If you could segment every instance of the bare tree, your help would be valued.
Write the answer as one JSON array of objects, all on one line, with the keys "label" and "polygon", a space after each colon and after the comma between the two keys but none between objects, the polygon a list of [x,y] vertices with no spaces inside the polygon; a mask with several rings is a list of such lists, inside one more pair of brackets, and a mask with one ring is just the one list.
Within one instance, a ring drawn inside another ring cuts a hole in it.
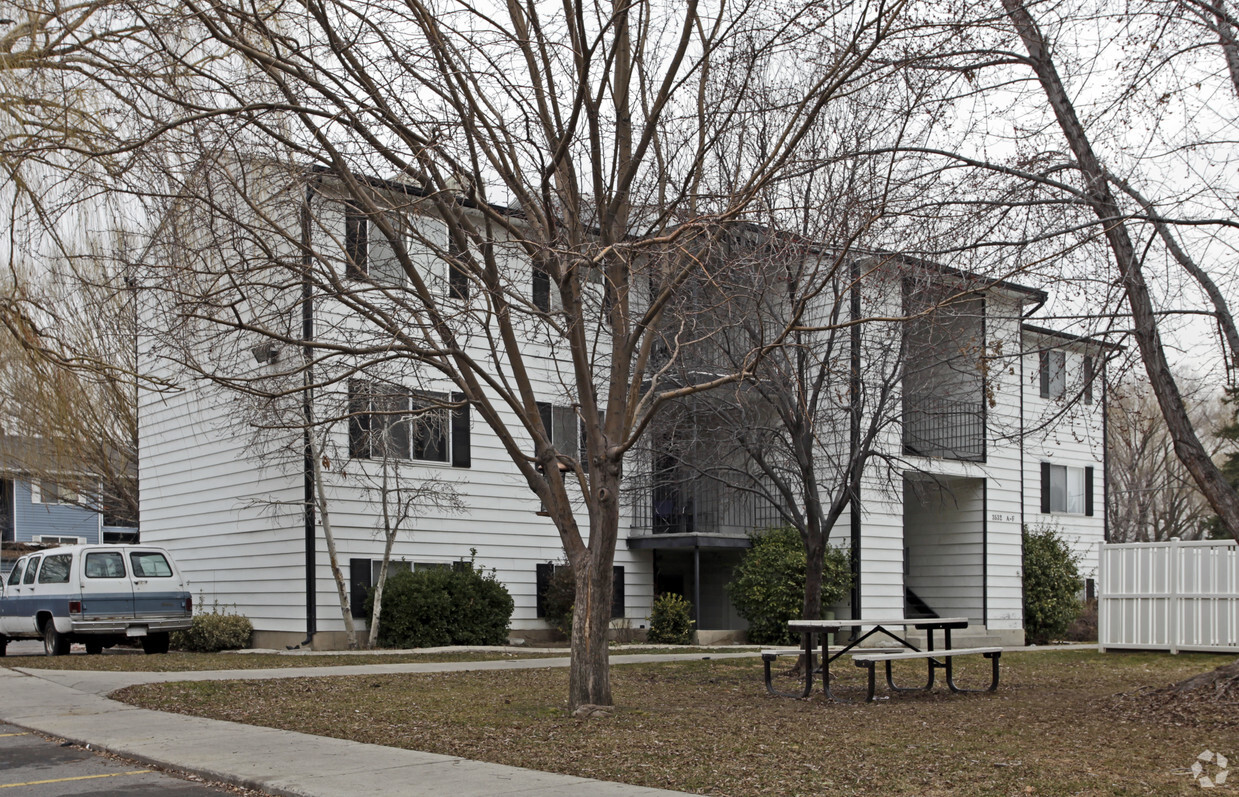
[{"label": "bare tree", "polygon": [[[200,30],[226,58],[207,68],[161,41],[149,52],[174,90],[159,89],[161,114],[148,130],[172,154],[153,212],[163,220],[162,241],[180,244],[148,260],[178,305],[195,324],[265,338],[303,350],[301,390],[338,379],[325,362],[337,358],[364,375],[393,359],[420,365],[419,380],[439,379],[490,429],[555,524],[576,578],[570,703],[611,703],[606,644],[625,457],[668,400],[748,378],[760,356],[787,336],[777,329],[734,369],[686,383],[668,378],[683,341],[654,359],[655,331],[689,279],[706,275],[700,253],[746,213],[760,192],[813,159],[804,138],[833,98],[866,68],[867,58],[892,34],[902,3],[859,9],[842,2],[786,8],[625,6],[555,9],[511,4],[496,18],[469,7],[325,3],[268,13],[190,3],[158,7],[170,26]],[[585,434],[581,449],[557,444],[538,407],[552,392],[573,409]],[[314,301],[317,329],[307,336],[288,321]],[[138,73],[118,58],[109,68],[138,84]],[[588,520],[588,539],[573,507],[577,488]],[[363,260],[355,238],[363,228],[372,249]],[[801,68],[778,69],[795,52]],[[759,129],[755,146],[733,146]]]},{"label": "bare tree", "polygon": [[[1110,538],[1112,542],[1138,542],[1163,541],[1173,537],[1196,539],[1204,535],[1207,522],[1213,515],[1206,501],[1176,456],[1156,401],[1141,380],[1133,378],[1109,388],[1107,411],[1107,444],[1109,460],[1109,482],[1108,487]],[[1190,393],[1191,417],[1197,429],[1213,431],[1221,427],[1220,404],[1217,396],[1209,396],[1202,385],[1197,384]],[[1210,453],[1215,457],[1221,452],[1222,442],[1211,433],[1208,438]]]}]

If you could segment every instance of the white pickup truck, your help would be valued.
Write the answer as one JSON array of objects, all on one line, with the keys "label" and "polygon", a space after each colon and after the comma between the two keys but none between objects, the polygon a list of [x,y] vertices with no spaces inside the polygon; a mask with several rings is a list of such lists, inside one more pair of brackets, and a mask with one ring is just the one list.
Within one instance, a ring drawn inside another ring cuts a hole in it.
[{"label": "white pickup truck", "polygon": [[145,653],[167,653],[170,631],[189,629],[192,617],[192,598],[170,555],[164,549],[138,545],[72,545],[27,554],[17,561],[0,593],[0,656],[11,639],[43,639],[47,655],[67,655],[71,642],[83,642],[88,654],[96,654],[126,638],[140,638]]}]

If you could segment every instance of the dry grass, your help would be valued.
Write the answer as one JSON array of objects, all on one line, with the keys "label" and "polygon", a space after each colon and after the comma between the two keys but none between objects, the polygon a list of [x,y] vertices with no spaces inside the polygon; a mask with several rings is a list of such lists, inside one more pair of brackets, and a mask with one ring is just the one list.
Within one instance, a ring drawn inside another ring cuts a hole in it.
[{"label": "dry grass", "polygon": [[[718,795],[978,795],[982,794],[1095,795],[1188,794],[1197,791],[1186,769],[1206,747],[1239,761],[1239,735],[1233,725],[1237,707],[1219,706],[1219,716],[1185,724],[1157,712],[1120,711],[1142,688],[1161,686],[1223,663],[1215,656],[1063,651],[1004,655],[1002,687],[995,695],[906,694],[873,704],[831,704],[818,694],[806,701],[770,697],[763,691],[760,660],[713,660],[613,667],[614,716],[577,721],[564,710],[568,676],[564,669],[154,685],[125,690],[119,698],[142,706],[616,781]],[[962,683],[980,681],[988,663],[979,659],[963,668]],[[844,682],[858,687],[862,671],[846,665],[838,668]],[[910,662],[903,670],[909,683],[916,679]]]}]

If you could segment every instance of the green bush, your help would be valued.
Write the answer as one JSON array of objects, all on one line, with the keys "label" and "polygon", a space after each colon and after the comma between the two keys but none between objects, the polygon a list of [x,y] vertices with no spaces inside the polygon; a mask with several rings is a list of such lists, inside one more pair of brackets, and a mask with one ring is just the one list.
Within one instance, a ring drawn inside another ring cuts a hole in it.
[{"label": "green bush", "polygon": [[226,650],[241,649],[249,646],[253,630],[251,622],[248,618],[237,614],[229,614],[217,604],[210,611],[198,614],[193,617],[191,626],[188,630],[172,632],[170,636],[170,647],[187,651],[211,653]]},{"label": "green bush", "polygon": [[[799,532],[791,528],[779,528],[751,535],[753,546],[746,553],[726,589],[739,614],[749,622],[748,638],[755,644],[794,644],[798,638],[789,632],[786,622],[800,617],[803,608],[806,573],[806,556]],[[828,546],[824,559],[821,605],[825,607],[836,603],[846,594],[851,582],[850,562],[846,551]]]},{"label": "green bush", "polygon": [[550,576],[543,599],[544,619],[565,637],[571,637],[572,619],[575,596],[575,583],[573,570],[570,564],[565,561],[555,565]]},{"label": "green bush", "polygon": [[650,620],[650,628],[647,638],[648,643],[684,645],[692,642],[693,635],[692,604],[679,594],[667,592],[655,599]]},{"label": "green bush", "polygon": [[[390,573],[383,592],[378,642],[381,647],[410,648],[455,645],[501,645],[507,642],[509,625],[514,603],[506,588],[498,581],[493,570],[488,573],[476,567],[473,561],[462,561],[452,567]],[[373,594],[366,601],[367,616],[373,611]]]},{"label": "green bush", "polygon": [[1075,555],[1056,529],[1048,527],[1030,530],[1026,526],[1023,533],[1024,553],[1024,626],[1027,640],[1034,644],[1044,644],[1052,639],[1062,637],[1081,611],[1082,606],[1078,596],[1083,584],[1078,572],[1079,556]]}]

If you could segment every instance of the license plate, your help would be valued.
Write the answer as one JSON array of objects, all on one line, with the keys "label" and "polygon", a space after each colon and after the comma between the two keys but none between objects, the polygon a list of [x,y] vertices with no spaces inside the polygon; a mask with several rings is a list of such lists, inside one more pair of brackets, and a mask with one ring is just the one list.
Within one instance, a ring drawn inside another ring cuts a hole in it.
[{"label": "license plate", "polygon": [[126,637],[143,637],[148,635],[148,630],[146,626],[129,626],[126,630]]}]

